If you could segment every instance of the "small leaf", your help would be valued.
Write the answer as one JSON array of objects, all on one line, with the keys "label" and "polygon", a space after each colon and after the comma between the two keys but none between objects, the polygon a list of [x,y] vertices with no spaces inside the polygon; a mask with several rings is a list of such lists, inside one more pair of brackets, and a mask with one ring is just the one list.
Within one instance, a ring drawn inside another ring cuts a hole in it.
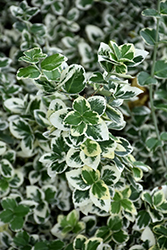
[{"label": "small leaf", "polygon": [[128,233],[125,231],[121,229],[121,230],[113,234],[113,240],[118,244],[120,244],[127,241],[129,238]]},{"label": "small leaf", "polygon": [[158,60],[157,62],[156,60],[154,73],[157,78],[162,79],[167,78],[167,62],[162,60]]},{"label": "small leaf", "polygon": [[67,67],[65,69],[62,73],[60,79],[60,83],[63,87],[63,88],[67,93],[71,94],[75,94],[79,93],[84,89],[86,85],[85,72],[84,68],[80,65],[76,65],[74,64]]},{"label": "small leaf", "polygon": [[80,96],[78,98],[74,100],[73,104],[73,108],[78,112],[81,114],[79,115],[83,115],[86,111],[90,111],[91,106],[90,105],[89,103],[84,97]]},{"label": "small leaf", "polygon": [[155,207],[161,205],[164,201],[165,199],[163,191],[159,190],[161,191],[157,191],[153,196],[153,204]]},{"label": "small leaf", "polygon": [[54,70],[60,66],[63,62],[67,60],[67,58],[60,54],[56,54],[49,56],[42,61],[41,66],[42,70],[50,71]]},{"label": "small leaf", "polygon": [[17,73],[17,77],[20,81],[20,79],[25,79],[30,78],[36,80],[34,79],[39,79],[41,74],[37,67],[35,66],[31,66],[31,65],[29,66],[24,68],[20,68]]},{"label": "small leaf", "polygon": [[68,113],[64,119],[64,124],[72,125],[75,126],[80,125],[81,121],[82,123],[82,118],[79,112],[75,111],[72,111]]},{"label": "small leaf", "polygon": [[21,247],[26,247],[28,245],[29,239],[30,237],[26,231],[20,231],[22,232],[18,232],[14,238],[13,241],[16,246]]},{"label": "small leaf", "polygon": [[140,230],[145,228],[145,227],[149,225],[151,219],[149,214],[148,212],[144,210],[140,210],[138,213],[137,218],[137,226]]},{"label": "small leaf", "polygon": [[6,198],[2,200],[2,205],[3,209],[9,209],[13,211],[14,211],[17,206],[17,204],[15,200],[11,198]]},{"label": "small leaf", "polygon": [[15,216],[10,223],[10,226],[12,230],[16,232],[17,231],[21,229],[22,229],[23,225],[24,225],[24,221],[23,217],[19,216]]},{"label": "small leaf", "polygon": [[166,17],[167,13],[167,1],[161,1],[160,4],[160,11],[161,15],[165,15]]},{"label": "small leaf", "polygon": [[144,40],[148,45],[150,45],[154,46],[156,42],[156,31],[155,29],[145,28],[141,30],[140,33],[140,34]]},{"label": "small leaf", "polygon": [[100,177],[100,173],[97,169],[96,171],[91,168],[92,167],[84,166],[82,169],[82,174],[81,174],[83,179],[86,183],[87,185],[91,185],[97,181],[98,181]]},{"label": "small leaf", "polygon": [[5,223],[9,223],[13,218],[13,214],[14,216],[13,211],[9,210],[11,209],[7,209],[3,211],[0,213],[0,220],[4,222]]},{"label": "small leaf", "polygon": [[162,132],[160,135],[161,140],[166,141],[167,141],[167,132]]},{"label": "small leaf", "polygon": [[81,146],[80,145],[81,151],[82,149],[85,154],[86,155],[92,157],[99,155],[101,153],[101,149],[98,143],[89,139],[87,139]]},{"label": "small leaf", "polygon": [[157,10],[153,9],[144,9],[146,10],[142,11],[142,15],[144,16],[151,17],[160,17],[160,16]]},{"label": "small leaf", "polygon": [[155,85],[157,84],[157,80],[156,79],[151,77],[147,72],[142,71],[138,74],[137,79],[140,86],[145,86],[155,84]]},{"label": "small leaf", "polygon": [[94,237],[89,239],[85,242],[84,246],[85,244],[85,250],[97,250],[99,245],[101,244],[102,240],[101,238]]},{"label": "small leaf", "polygon": [[76,169],[78,170],[72,170],[68,172],[66,172],[66,176],[68,181],[70,184],[71,185],[75,188],[82,191],[86,190],[90,188],[90,186],[85,183],[81,175],[82,171],[81,169]]},{"label": "small leaf", "polygon": [[91,107],[91,110],[97,112],[100,116],[105,112],[106,106],[106,99],[105,101],[104,97],[100,96],[91,96],[93,97],[89,97],[87,100],[89,103]]},{"label": "small leaf", "polygon": [[92,185],[91,190],[92,193],[96,198],[104,200],[107,199],[111,198],[110,197],[109,191],[107,186],[102,180],[98,180],[97,182]]},{"label": "small leaf", "polygon": [[113,216],[110,216],[107,222],[107,224],[110,229],[111,230],[115,232],[115,231],[119,231],[122,227],[122,221],[120,216],[116,215],[111,215]]}]

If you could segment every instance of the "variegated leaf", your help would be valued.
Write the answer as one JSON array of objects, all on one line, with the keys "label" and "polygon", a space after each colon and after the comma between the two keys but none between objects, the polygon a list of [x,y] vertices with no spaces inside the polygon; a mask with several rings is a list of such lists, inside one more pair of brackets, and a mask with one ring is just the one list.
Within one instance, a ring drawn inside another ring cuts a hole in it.
[{"label": "variegated leaf", "polygon": [[66,172],[66,177],[70,185],[77,189],[82,191],[86,190],[90,188],[90,185],[87,185],[84,181],[81,175],[82,171],[80,168],[79,169],[68,171],[70,172]]},{"label": "variegated leaf", "polygon": [[90,201],[89,189],[87,190],[82,191],[77,189],[76,188],[73,192],[72,198],[73,200],[73,204],[74,202],[75,207],[81,207],[86,206],[90,203],[91,199]]},{"label": "variegated leaf", "polygon": [[81,160],[85,163],[84,164],[90,167],[95,170],[97,170],[97,168],[99,164],[101,159],[100,154],[96,156],[91,157],[86,155],[83,151],[80,152],[80,156]]},{"label": "variegated leaf", "polygon": [[81,159],[80,156],[80,151],[72,148],[70,148],[67,154],[66,158],[66,162],[69,167],[75,168],[79,168],[83,166],[84,164]]},{"label": "variegated leaf", "polygon": [[119,171],[115,164],[110,164],[112,165],[106,165],[102,167],[101,173],[101,177],[103,181],[104,181],[106,185],[111,186],[112,186],[119,180],[121,175],[121,171]]},{"label": "variegated leaf", "polygon": [[66,131],[70,130],[69,129],[69,127],[65,125],[64,125],[63,121],[65,117],[68,113],[68,109],[64,108],[66,109],[61,109],[55,112],[50,115],[49,120],[54,127],[61,130]]},{"label": "variegated leaf", "polygon": [[81,175],[83,179],[87,185],[91,185],[100,179],[100,174],[99,170],[96,170],[96,171],[91,168],[92,167],[85,166],[82,168],[82,172]]},{"label": "variegated leaf", "polygon": [[96,125],[88,125],[87,129],[85,133],[88,138],[92,140],[98,141],[102,141],[110,139],[109,138],[109,133],[106,123],[101,119],[100,118],[100,123]]},{"label": "variegated leaf", "polygon": [[88,139],[80,146],[81,150],[83,150],[83,151],[86,156],[93,157],[99,155],[101,153],[101,149],[98,143],[95,141]]},{"label": "variegated leaf", "polygon": [[92,110],[96,112],[100,115],[101,115],[105,112],[106,106],[106,101],[104,97],[100,96],[91,96],[93,97],[89,97],[87,100],[89,103],[91,107],[91,111]]},{"label": "variegated leaf", "polygon": [[73,105],[73,109],[80,113],[82,116],[86,111],[90,111],[91,109],[91,107],[89,103],[84,97],[80,96],[78,98],[74,100]]}]

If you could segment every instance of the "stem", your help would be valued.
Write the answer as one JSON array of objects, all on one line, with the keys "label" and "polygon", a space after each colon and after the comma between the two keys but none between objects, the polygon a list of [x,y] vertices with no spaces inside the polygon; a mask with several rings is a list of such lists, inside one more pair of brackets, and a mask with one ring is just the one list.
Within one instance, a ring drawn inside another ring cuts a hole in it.
[{"label": "stem", "polygon": [[[155,111],[153,100],[153,85],[150,85],[150,89],[149,93],[151,109],[152,117],[154,124],[157,137],[159,141],[161,141],[160,136],[159,130],[158,128],[158,124],[156,116]],[[158,40],[159,28],[159,24],[160,20],[161,19],[157,18],[156,31],[156,38],[154,47],[153,56],[153,61],[151,71],[151,77],[154,78],[154,73],[156,60],[156,56],[158,47]],[[166,168],[167,170],[167,161],[165,160],[165,156],[164,151],[162,145],[160,145],[160,149],[162,157],[162,162],[163,160],[164,165]],[[160,0],[158,0],[158,12],[160,12]]]}]

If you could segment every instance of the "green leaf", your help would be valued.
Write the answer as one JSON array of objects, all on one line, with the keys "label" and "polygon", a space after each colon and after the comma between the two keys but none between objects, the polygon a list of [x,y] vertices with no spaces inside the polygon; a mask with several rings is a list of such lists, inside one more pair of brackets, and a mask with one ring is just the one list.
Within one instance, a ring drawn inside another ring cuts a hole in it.
[{"label": "green leaf", "polygon": [[97,181],[92,185],[91,190],[92,193],[96,198],[101,199],[109,199],[110,197],[109,190],[107,186],[102,180],[99,180]]},{"label": "green leaf", "polygon": [[158,60],[157,62],[156,60],[155,66],[154,73],[157,78],[162,79],[167,78],[167,62],[163,60]]},{"label": "green leaf", "polygon": [[42,52],[41,48],[37,47],[35,48],[33,48],[24,52],[23,52],[25,56],[20,57],[19,60],[20,61],[25,61],[25,62],[34,64],[38,63],[40,59],[44,59],[47,55],[42,53]]},{"label": "green leaf", "polygon": [[137,77],[138,83],[140,86],[145,86],[155,84],[155,85],[157,84],[157,80],[156,79],[151,77],[147,72],[143,71],[141,71],[138,75]]},{"label": "green leaf", "polygon": [[51,71],[52,71],[59,67],[63,62],[67,60],[68,59],[64,56],[60,54],[56,54],[49,56],[46,58],[41,62],[41,66],[42,70]]},{"label": "green leaf", "polygon": [[27,215],[29,211],[29,207],[28,207],[24,205],[21,204],[17,206],[14,211],[15,215],[23,217],[23,216]]},{"label": "green leaf", "polygon": [[23,225],[24,225],[24,221],[23,217],[19,216],[15,216],[10,223],[10,226],[13,231],[17,231],[21,229],[22,229]]},{"label": "green leaf", "polygon": [[121,74],[125,75],[127,72],[127,66],[123,63],[120,64],[115,66],[115,70],[117,74]]},{"label": "green leaf", "polygon": [[147,148],[148,148],[149,151],[155,150],[160,144],[161,146],[161,141],[160,141],[156,138],[151,137],[147,139],[145,143]]},{"label": "green leaf", "polygon": [[86,111],[83,115],[82,117],[84,122],[87,124],[92,125],[98,124],[100,122],[100,118],[97,112],[91,111]]},{"label": "green leaf", "polygon": [[9,66],[12,61],[10,58],[5,57],[1,57],[0,60],[0,68],[4,68],[9,67]]},{"label": "green leaf", "polygon": [[164,194],[162,190],[160,190],[156,192],[153,196],[153,205],[156,207],[162,204],[165,200]]},{"label": "green leaf", "polygon": [[119,47],[119,48],[121,52],[121,57],[120,59],[122,59],[119,61],[124,62],[129,61],[133,60],[133,59],[135,55],[135,50],[134,45],[130,43],[125,43],[127,44],[124,44],[120,46]]},{"label": "green leaf", "polygon": [[162,132],[160,135],[161,140],[166,141],[167,141],[167,132]]},{"label": "green leaf", "polygon": [[107,140],[99,142],[99,144],[101,148],[103,157],[111,159],[113,159],[115,155],[114,152],[117,146],[117,145],[116,141],[110,138],[108,139],[110,140]]},{"label": "green leaf", "polygon": [[37,242],[36,244],[35,242],[34,250],[49,250],[48,246],[46,242]]},{"label": "green leaf", "polygon": [[112,237],[112,231],[107,227],[109,226],[100,226],[102,227],[98,228],[95,234],[95,236],[103,239],[103,242],[107,243],[111,241]]},{"label": "green leaf", "polygon": [[59,250],[60,250],[64,247],[64,243],[62,241],[58,240],[53,240],[55,241],[50,242],[49,246],[49,250],[56,250],[54,249]]},{"label": "green leaf", "polygon": [[66,219],[68,223],[69,224],[73,227],[76,225],[79,219],[79,214],[78,210],[73,210],[67,215]]},{"label": "green leaf", "polygon": [[62,73],[60,79],[60,83],[62,87],[63,85],[63,90],[70,94],[75,94],[80,93],[84,89],[86,85],[85,72],[84,68],[80,65],[76,65],[74,64],[65,68]]},{"label": "green leaf", "polygon": [[147,202],[152,208],[152,197],[150,193],[146,191],[145,190],[142,194],[142,196],[141,196],[144,201]]},{"label": "green leaf", "polygon": [[156,105],[153,106],[157,109],[162,110],[166,112],[167,112],[167,104],[160,103]]},{"label": "green leaf", "polygon": [[166,236],[167,234],[167,228],[162,225],[157,225],[153,227],[153,230],[156,234],[160,235],[162,235]]},{"label": "green leaf", "polygon": [[2,204],[3,209],[11,209],[13,211],[16,209],[17,205],[16,201],[14,199],[10,198],[7,198],[3,199],[1,204]]},{"label": "green leaf", "polygon": [[143,176],[143,172],[140,168],[134,167],[132,169],[133,176],[136,181],[140,181],[141,180]]},{"label": "green leaf", "polygon": [[88,156],[93,157],[99,155],[101,153],[101,149],[98,143],[89,139],[87,139],[80,147],[82,151],[83,149],[84,154]]},{"label": "green leaf", "polygon": [[29,240],[30,237],[26,231],[20,231],[22,232],[18,232],[14,238],[13,241],[16,246],[20,247],[24,247],[25,245],[25,248],[28,244]]},{"label": "green leaf", "polygon": [[87,124],[82,121],[79,125],[80,126],[71,126],[71,135],[74,137],[78,137],[84,135],[87,129]]},{"label": "green leaf", "polygon": [[85,249],[83,250],[97,250],[97,247],[101,244],[102,240],[101,238],[94,237],[89,239],[85,242]]},{"label": "green leaf", "polygon": [[110,216],[107,222],[107,224],[111,231],[117,232],[118,231],[122,228],[122,221],[120,216],[116,215],[111,215],[113,216]]},{"label": "green leaf", "polygon": [[91,168],[92,167],[84,166],[82,169],[82,174],[81,174],[83,179],[87,185],[91,185],[100,179],[100,173],[97,169],[96,171]]},{"label": "green leaf", "polygon": [[49,81],[58,81],[60,79],[61,71],[63,71],[59,68],[61,67],[57,68],[51,71],[42,70],[44,71],[42,71],[44,75],[47,79]]},{"label": "green leaf", "polygon": [[125,231],[121,229],[121,230],[113,234],[113,240],[118,244],[120,244],[127,241],[129,238],[128,233]]},{"label": "green leaf", "polygon": [[91,110],[97,112],[100,116],[105,112],[106,106],[106,101],[104,97],[100,96],[91,96],[93,97],[89,97],[87,100],[89,103],[91,107]]},{"label": "green leaf", "polygon": [[13,211],[9,210],[11,209],[7,209],[3,211],[0,213],[0,220],[4,222],[5,223],[9,223],[13,218],[13,214],[14,216]]},{"label": "green leaf", "polygon": [[160,11],[161,15],[165,15],[166,17],[167,13],[167,1],[161,1],[160,4]]},{"label": "green leaf", "polygon": [[162,249],[166,250],[167,248],[167,237],[165,236],[160,236],[157,241],[157,243],[160,249]]},{"label": "green leaf", "polygon": [[137,226],[140,230],[145,228],[145,227],[149,225],[151,219],[149,213],[145,210],[140,210],[137,215],[137,219],[136,223],[137,221]]},{"label": "green leaf", "polygon": [[30,66],[24,68],[20,68],[17,73],[17,77],[20,81],[20,79],[25,79],[30,78],[36,80],[40,78],[41,73],[37,67],[35,66],[30,65]]},{"label": "green leaf", "polygon": [[145,42],[146,43],[149,45],[150,45],[154,46],[156,42],[156,30],[154,29],[149,28],[145,28],[140,31],[140,35],[141,35]]},{"label": "green leaf", "polygon": [[89,103],[84,97],[80,96],[78,98],[74,100],[73,104],[73,108],[79,113],[81,114],[79,115],[83,115],[86,111],[90,111],[91,106],[90,105]]},{"label": "green leaf", "polygon": [[119,143],[117,143],[117,146],[115,152],[118,156],[125,156],[129,154],[133,151],[133,149],[129,142],[125,139],[121,137],[117,137],[119,141]]},{"label": "green leaf", "polygon": [[87,239],[85,236],[81,235],[76,235],[78,236],[74,239],[73,244],[75,250],[84,250],[84,244]]},{"label": "green leaf", "polygon": [[157,10],[153,9],[144,9],[146,10],[142,11],[142,15],[144,16],[151,17],[160,17],[160,16]]},{"label": "green leaf", "polygon": [[64,119],[63,123],[64,121],[64,125],[65,124],[76,126],[80,124],[82,122],[82,118],[79,112],[75,111],[72,111],[68,113]]}]

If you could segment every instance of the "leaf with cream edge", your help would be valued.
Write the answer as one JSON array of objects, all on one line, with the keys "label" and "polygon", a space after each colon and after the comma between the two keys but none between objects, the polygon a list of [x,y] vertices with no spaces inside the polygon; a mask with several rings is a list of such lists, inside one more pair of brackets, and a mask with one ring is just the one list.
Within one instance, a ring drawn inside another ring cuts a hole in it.
[{"label": "leaf with cream edge", "polygon": [[83,151],[80,152],[80,156],[81,160],[85,163],[84,164],[90,167],[95,170],[97,170],[97,168],[100,163],[101,158],[100,154],[96,156],[91,157],[86,155]]},{"label": "leaf with cream edge", "polygon": [[5,99],[4,106],[12,112],[15,113],[21,113],[24,109],[25,108],[24,105],[24,100],[16,97],[15,98],[13,97],[14,98],[10,98],[6,100]]},{"label": "leaf with cream edge", "polygon": [[112,164],[111,162],[111,165],[106,165],[102,167],[101,174],[101,178],[105,183],[108,186],[112,186],[119,181],[119,180],[121,176],[121,170],[120,172],[114,163]]},{"label": "leaf with cream edge", "polygon": [[116,141],[112,139],[110,135],[109,136],[109,140],[105,140],[105,141],[98,142],[102,151],[102,156],[106,158],[113,159],[115,157],[115,153],[114,152],[117,146],[117,145]]},{"label": "leaf with cream edge", "polygon": [[89,139],[97,141],[101,141],[108,140],[109,138],[109,133],[108,128],[105,122],[106,121],[103,121],[100,117],[99,122],[99,124],[92,125],[88,125],[87,129],[85,133],[85,134]]},{"label": "leaf with cream edge", "polygon": [[0,155],[3,155],[4,154],[6,150],[6,146],[7,146],[5,142],[1,141],[0,142]]},{"label": "leaf with cream edge", "polygon": [[0,159],[0,172],[3,177],[8,178],[12,178],[14,175],[14,169],[11,163],[6,159],[2,159],[1,161]]},{"label": "leaf with cream edge", "polygon": [[75,99],[72,106],[74,107],[72,108],[81,114],[79,115],[83,115],[86,111],[90,111],[91,109],[91,107],[88,101],[88,99],[87,101],[84,97],[80,96],[76,99]]},{"label": "leaf with cream edge", "polygon": [[129,142],[125,139],[121,137],[117,137],[118,141],[117,146],[115,150],[115,154],[119,156],[125,156],[129,154],[133,151],[133,149]]},{"label": "leaf with cream edge", "polygon": [[81,144],[80,148],[84,153],[87,156],[92,157],[100,155],[101,151],[101,149],[98,143],[95,141],[88,139],[82,144]]},{"label": "leaf with cream edge", "polygon": [[98,180],[98,181],[94,183],[91,187],[90,192],[90,198],[95,205],[101,209],[107,212],[109,212],[110,208],[110,202],[111,202],[110,198],[110,194],[108,186],[105,184],[103,180]]},{"label": "leaf with cream edge", "polygon": [[101,171],[97,170],[96,171],[91,168],[92,167],[85,166],[82,168],[82,172],[81,175],[83,179],[87,185],[91,185],[96,182],[100,179],[100,172]]}]

